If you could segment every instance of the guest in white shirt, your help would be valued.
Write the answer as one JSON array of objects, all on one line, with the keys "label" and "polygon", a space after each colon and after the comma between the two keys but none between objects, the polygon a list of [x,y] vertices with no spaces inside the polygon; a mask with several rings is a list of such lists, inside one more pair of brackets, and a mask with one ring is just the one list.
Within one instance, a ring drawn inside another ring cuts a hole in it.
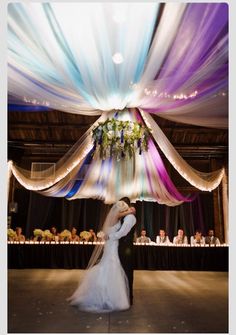
[{"label": "guest in white shirt", "polygon": [[220,245],[220,241],[219,238],[215,237],[214,234],[214,230],[210,229],[208,232],[208,234],[205,238],[205,243],[211,245]]},{"label": "guest in white shirt", "polygon": [[196,231],[194,236],[191,236],[190,242],[191,244],[191,246],[204,245],[205,245],[205,239],[202,235],[201,231],[197,230]]},{"label": "guest in white shirt", "polygon": [[183,229],[179,229],[177,235],[178,236],[175,236],[173,240],[173,244],[177,245],[182,244],[188,244],[188,239],[186,235],[184,233]]},{"label": "guest in white shirt", "polygon": [[146,236],[146,230],[144,229],[142,229],[141,234],[141,236],[136,239],[136,242],[139,243],[151,243],[151,239],[150,238]]},{"label": "guest in white shirt", "polygon": [[163,229],[162,228],[159,232],[159,234],[156,238],[156,243],[159,245],[169,245],[171,244],[169,238],[166,234],[165,230]]}]

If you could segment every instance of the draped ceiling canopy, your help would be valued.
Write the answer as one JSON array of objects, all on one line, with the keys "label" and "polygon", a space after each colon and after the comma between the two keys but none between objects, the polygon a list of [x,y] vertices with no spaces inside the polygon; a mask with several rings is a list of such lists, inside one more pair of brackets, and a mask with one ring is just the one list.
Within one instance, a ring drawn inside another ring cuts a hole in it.
[{"label": "draped ceiling canopy", "polygon": [[[164,118],[178,122],[217,128],[227,128],[228,122],[228,5],[220,3],[56,3],[12,3],[8,5],[8,54],[9,66],[8,70],[9,112],[12,104],[23,112],[27,106],[31,106],[31,111],[40,108],[48,110],[56,109],[65,112],[91,116],[98,115],[98,119],[84,135],[54,167],[46,170],[43,174],[34,175],[10,162],[9,169],[25,188],[50,196],[62,196],[68,199],[83,198],[98,198],[108,203],[112,203],[124,195],[134,200],[150,200],[169,205],[177,205],[184,201],[191,201],[192,197],[186,197],[180,194],[169,177],[159,153],[160,149],[179,173],[191,184],[201,190],[210,191],[218,186],[224,174],[224,169],[207,173],[197,171],[188,165],[169,142],[150,114],[156,114]],[[93,143],[92,130],[101,123],[105,122],[108,118],[137,122],[149,128],[150,136],[147,152],[135,152],[132,157],[118,160],[113,157],[101,159]]]}]

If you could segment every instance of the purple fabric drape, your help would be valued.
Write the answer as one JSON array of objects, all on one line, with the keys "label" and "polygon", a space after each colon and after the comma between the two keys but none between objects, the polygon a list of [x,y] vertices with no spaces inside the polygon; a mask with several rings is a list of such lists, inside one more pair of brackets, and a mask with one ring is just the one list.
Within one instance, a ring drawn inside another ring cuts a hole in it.
[{"label": "purple fabric drape", "polygon": [[[179,201],[190,202],[194,200],[195,199],[195,195],[189,196],[183,196],[177,189],[171,180],[168,174],[160,155],[157,148],[156,147],[153,140],[150,137],[148,145],[148,149],[151,154],[151,157],[156,169],[156,173],[157,173],[160,179],[160,181],[164,186],[170,194],[172,196],[177,200]],[[144,122],[139,112],[135,111],[135,116],[138,122],[144,124]],[[155,191],[154,189],[153,191],[152,185],[150,181],[149,171],[147,165],[146,167],[146,171],[148,175],[150,187],[152,192],[154,196],[156,196]],[[146,165],[146,160],[145,163]]]},{"label": "purple fabric drape", "polygon": [[[152,87],[152,90],[157,89],[156,96],[150,95],[143,98],[140,107],[147,112],[158,113],[163,113],[172,109],[198,102],[201,103],[215,94],[227,91],[228,87],[228,5],[224,3],[215,3],[201,4],[189,4],[187,7],[172,46],[159,72],[154,75],[155,82]],[[196,91],[197,95],[187,99],[173,99],[173,94],[180,94],[184,85],[187,96]],[[199,78],[195,83],[188,86],[188,82],[199,74]],[[214,62],[213,71],[208,71],[213,61]]]}]

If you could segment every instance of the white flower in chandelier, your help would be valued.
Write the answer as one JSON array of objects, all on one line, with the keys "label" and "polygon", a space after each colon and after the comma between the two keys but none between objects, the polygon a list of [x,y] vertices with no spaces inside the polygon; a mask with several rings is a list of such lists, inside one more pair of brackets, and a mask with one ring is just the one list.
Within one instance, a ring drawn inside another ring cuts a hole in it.
[{"label": "white flower in chandelier", "polygon": [[107,132],[107,135],[108,139],[112,139],[114,136],[114,132],[115,131],[111,130]]},{"label": "white flower in chandelier", "polygon": [[133,124],[135,123],[129,123],[128,127],[129,128],[127,129],[132,131],[133,130],[135,125]]},{"label": "white flower in chandelier", "polygon": [[107,128],[109,131],[113,129],[113,127],[112,123],[107,123]]},{"label": "white flower in chandelier", "polygon": [[124,59],[122,54],[118,52],[116,53],[112,56],[112,59],[115,64],[119,64],[123,63]]},{"label": "white flower in chandelier", "polygon": [[120,138],[121,136],[121,132],[118,130],[116,130],[115,133],[116,138]]},{"label": "white flower in chandelier", "polygon": [[129,137],[131,137],[133,134],[132,130],[127,130],[126,132],[126,136]]}]

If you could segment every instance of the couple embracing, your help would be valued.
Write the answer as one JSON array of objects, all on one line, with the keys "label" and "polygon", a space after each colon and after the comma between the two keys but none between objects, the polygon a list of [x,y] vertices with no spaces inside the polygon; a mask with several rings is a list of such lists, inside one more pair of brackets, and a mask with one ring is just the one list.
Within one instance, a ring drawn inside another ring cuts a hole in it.
[{"label": "couple embracing", "polygon": [[[130,206],[130,200],[126,196],[113,205],[107,216],[102,229],[105,234],[106,241],[103,249],[101,246],[96,247],[90,260],[88,268],[82,281],[77,289],[69,299],[71,305],[78,306],[80,310],[92,312],[108,312],[128,309],[133,302],[133,244],[134,226],[136,222],[135,212],[135,208]],[[103,252],[101,259],[99,260],[102,250]]]}]

